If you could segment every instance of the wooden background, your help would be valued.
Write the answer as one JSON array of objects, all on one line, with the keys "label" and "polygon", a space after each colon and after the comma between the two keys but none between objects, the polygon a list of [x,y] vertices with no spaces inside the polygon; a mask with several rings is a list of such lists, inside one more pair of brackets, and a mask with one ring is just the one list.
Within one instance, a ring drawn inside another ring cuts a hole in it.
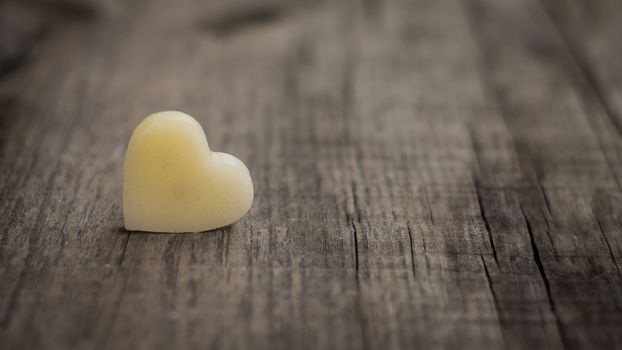
[{"label": "wooden background", "polygon": [[[361,0],[288,2],[169,0],[141,1],[13,1],[0,1],[0,349],[386,349],[523,348],[574,349],[622,347],[622,0]],[[124,151],[134,127],[149,113],[174,108],[195,116],[204,126],[212,149],[235,154],[249,165],[257,194],[249,215],[227,229],[197,234],[133,234],[122,229],[121,182]]]}]

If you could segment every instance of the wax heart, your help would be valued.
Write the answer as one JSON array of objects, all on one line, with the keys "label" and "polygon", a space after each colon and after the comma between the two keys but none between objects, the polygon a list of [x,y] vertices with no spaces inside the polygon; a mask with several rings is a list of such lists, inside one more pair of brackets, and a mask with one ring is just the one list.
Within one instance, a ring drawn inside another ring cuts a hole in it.
[{"label": "wax heart", "polygon": [[126,229],[131,230],[158,232],[193,232],[209,230],[228,225],[240,219],[250,208],[253,198],[253,187],[249,171],[242,161],[229,154],[210,151],[205,134],[199,123],[190,116],[180,112],[169,111],[153,114],[140,123],[132,135],[125,158],[123,192],[123,210]]}]

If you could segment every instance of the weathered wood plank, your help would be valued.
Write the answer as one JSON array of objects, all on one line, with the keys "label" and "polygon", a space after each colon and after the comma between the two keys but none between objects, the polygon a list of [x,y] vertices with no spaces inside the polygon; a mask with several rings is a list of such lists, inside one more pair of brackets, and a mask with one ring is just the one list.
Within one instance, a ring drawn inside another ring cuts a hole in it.
[{"label": "weathered wood plank", "polygon": [[[601,0],[590,4],[579,1],[545,1],[546,8],[557,28],[577,68],[582,92],[588,89],[592,92],[588,96],[602,118],[601,129],[606,129],[610,143],[606,150],[619,160],[622,154],[622,142],[620,142],[622,115],[622,110],[619,96],[622,89],[622,71],[619,65],[619,58],[622,53],[620,46],[613,44],[622,30],[619,17],[622,12],[622,4],[616,1]],[[614,208],[619,207],[619,193],[603,192],[595,200],[593,210],[601,229],[605,234],[611,254],[614,258],[619,256],[622,247],[619,242],[622,228],[615,218],[617,214]],[[613,171],[619,168],[612,164]]]},{"label": "weathered wood plank", "polygon": [[622,74],[619,63],[619,58],[622,53],[621,45],[616,45],[616,41],[619,37],[622,29],[619,19],[622,14],[622,3],[612,0],[601,0],[592,2],[576,0],[563,1],[553,0],[545,0],[544,4],[573,58],[578,70],[582,76],[584,84],[588,86],[597,102],[604,111],[605,116],[611,120],[604,122],[618,138],[622,133],[622,103],[620,97]]},{"label": "weathered wood plank", "polygon": [[[205,2],[191,0],[143,2],[54,1],[1,3],[23,27],[2,36],[0,88],[0,160],[0,304],[0,348],[68,349],[273,348],[610,348],[620,345],[622,234],[621,143],[610,112],[616,97],[597,91],[577,62],[574,51],[538,1],[449,0],[337,2]],[[213,148],[238,155],[250,167],[256,189],[255,204],[247,217],[227,228],[194,235],[131,234],[123,230],[120,203],[123,150],[133,128],[148,113],[181,108],[202,122]],[[612,39],[612,34],[579,29],[588,38]],[[618,54],[608,51],[605,61],[610,63]],[[587,49],[602,53],[605,43]]]},{"label": "weathered wood plank", "polygon": [[[605,347],[609,344],[619,342],[618,315],[620,277],[615,256],[606,232],[602,230],[595,212],[594,202],[606,203],[620,194],[618,166],[619,162],[615,152],[620,143],[602,124],[607,122],[604,111],[591,94],[586,93],[584,83],[566,47],[538,2],[512,2],[472,1],[467,8],[475,36],[482,54],[482,77],[507,122],[508,128],[514,140],[520,167],[525,176],[526,188],[518,192],[518,201],[532,239],[533,255],[543,280],[562,345],[567,348]],[[609,310],[606,317],[597,310],[604,309]]]}]

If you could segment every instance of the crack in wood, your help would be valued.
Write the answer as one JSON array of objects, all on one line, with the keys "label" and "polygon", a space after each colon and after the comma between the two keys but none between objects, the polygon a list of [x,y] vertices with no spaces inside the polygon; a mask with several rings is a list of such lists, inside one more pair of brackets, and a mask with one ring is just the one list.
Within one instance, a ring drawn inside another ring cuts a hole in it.
[{"label": "crack in wood", "polygon": [[482,255],[480,253],[480,259],[483,266],[488,287],[491,294],[497,315],[498,320],[501,327],[501,330],[500,330],[504,346],[507,346],[505,337],[503,331],[502,327],[505,323],[501,315],[501,305],[499,301],[499,297],[493,287],[492,280],[491,276],[486,263]]},{"label": "crack in wood", "polygon": [[606,233],[599,218],[595,215],[594,216],[594,217],[600,232],[605,242],[608,249],[608,251],[614,265],[619,276],[622,276],[622,274],[616,258],[614,254],[608,238]]},{"label": "crack in wood", "polygon": [[117,264],[118,266],[122,266],[126,256],[127,247],[130,239],[131,232],[123,229],[126,233],[122,243],[122,249],[118,259],[117,260]]},{"label": "crack in wood", "polygon": [[[537,182],[537,186],[543,198],[544,203],[548,214],[551,216],[551,220],[553,220],[553,213],[551,208],[551,204],[549,198],[544,189],[539,179]],[[557,257],[557,249],[551,236],[550,232],[551,228],[550,226],[549,219],[545,212],[543,215],[544,222],[546,226],[545,232],[551,246],[553,252]]]},{"label": "crack in wood", "polygon": [[543,281],[549,305],[557,326],[561,342],[564,348],[567,349],[571,348],[566,335],[564,326],[561,320],[555,303],[552,295],[550,283],[546,274],[537,243],[536,243],[532,226],[521,205],[519,208],[525,222],[530,239],[530,242],[533,254],[533,258],[536,264],[539,274]]},{"label": "crack in wood", "polygon": [[355,253],[355,274],[356,296],[356,303],[358,311],[360,315],[359,319],[362,343],[364,349],[367,349],[367,340],[366,340],[368,332],[364,313],[365,307],[362,301],[362,290],[360,278],[359,247],[359,243],[358,230],[356,226],[357,222],[360,226],[363,222],[363,219],[360,206],[359,208],[356,188],[356,184],[352,181],[351,188],[353,203],[355,217],[351,217],[348,219],[350,222],[353,235],[353,241]]},{"label": "crack in wood", "polygon": [[425,204],[427,208],[428,215],[432,226],[436,225],[435,224],[434,216],[429,198],[427,187],[426,185],[423,185],[423,191],[425,200]]},{"label": "crack in wood", "polygon": [[476,185],[475,189],[477,200],[479,206],[480,216],[484,222],[486,231],[489,239],[493,258],[496,264],[499,266],[499,261],[498,259],[491,228],[485,213],[485,211],[483,203],[479,189],[478,189]]},{"label": "crack in wood", "polygon": [[413,238],[412,230],[411,229],[410,224],[407,224],[407,229],[409,240],[410,253],[411,261],[411,266],[414,278],[415,276],[416,278],[415,258],[415,252]]},{"label": "crack in wood", "polygon": [[[129,276],[125,277],[127,278],[123,278],[123,284],[121,288],[121,291],[118,297],[116,298],[113,309],[110,322],[109,323],[108,328],[105,332],[103,350],[109,349],[111,340],[113,339],[112,334],[114,327],[117,323],[117,321],[121,307],[129,282]],[[117,276],[121,274],[122,270],[117,270]]]}]

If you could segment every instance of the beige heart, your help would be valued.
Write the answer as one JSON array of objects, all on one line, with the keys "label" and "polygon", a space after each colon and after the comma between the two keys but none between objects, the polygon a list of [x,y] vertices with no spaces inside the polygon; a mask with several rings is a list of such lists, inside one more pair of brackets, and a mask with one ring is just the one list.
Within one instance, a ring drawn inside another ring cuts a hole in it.
[{"label": "beige heart", "polygon": [[140,123],[132,135],[125,158],[123,186],[123,210],[126,229],[131,230],[157,232],[194,232],[210,230],[231,224],[244,216],[251,206],[254,192],[249,171],[242,161],[229,154],[210,151],[205,134],[199,123],[192,117],[180,112],[168,111],[153,114]]}]

